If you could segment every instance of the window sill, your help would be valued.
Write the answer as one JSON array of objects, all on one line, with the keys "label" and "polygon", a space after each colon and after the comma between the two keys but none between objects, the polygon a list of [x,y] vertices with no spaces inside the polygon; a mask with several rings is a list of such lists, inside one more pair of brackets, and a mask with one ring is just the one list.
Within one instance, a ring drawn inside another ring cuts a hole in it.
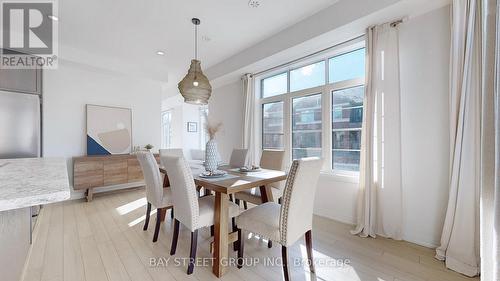
[{"label": "window sill", "polygon": [[326,176],[333,180],[333,181],[340,182],[351,183],[358,184],[359,182],[359,173],[343,173],[331,171],[321,171],[320,175]]}]

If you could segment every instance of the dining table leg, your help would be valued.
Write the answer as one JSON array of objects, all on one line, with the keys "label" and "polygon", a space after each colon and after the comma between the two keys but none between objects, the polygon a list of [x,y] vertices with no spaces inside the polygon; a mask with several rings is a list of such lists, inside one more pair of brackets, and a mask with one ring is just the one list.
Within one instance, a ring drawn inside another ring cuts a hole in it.
[{"label": "dining table leg", "polygon": [[259,187],[260,189],[260,191],[262,203],[264,203],[268,202],[273,201],[273,198],[271,189],[272,187],[265,185],[263,185]]},{"label": "dining table leg", "polygon": [[213,264],[213,272],[217,277],[221,277],[227,271],[228,259],[228,237],[229,201],[229,197],[226,193],[216,192],[215,197],[215,215],[214,220],[215,226],[214,241]]}]

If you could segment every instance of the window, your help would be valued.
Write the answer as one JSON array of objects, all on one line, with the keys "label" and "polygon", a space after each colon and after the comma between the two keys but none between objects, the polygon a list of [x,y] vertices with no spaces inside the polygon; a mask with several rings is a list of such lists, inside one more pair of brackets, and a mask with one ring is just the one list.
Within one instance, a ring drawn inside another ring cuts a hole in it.
[{"label": "window", "polygon": [[293,92],[326,84],[325,83],[325,61],[322,61],[312,64],[290,71],[290,91]]},{"label": "window", "polygon": [[169,148],[171,147],[172,133],[172,125],[171,127],[172,114],[171,110],[166,110],[168,111],[163,111],[161,115],[162,136],[162,148]]},{"label": "window", "polygon": [[283,102],[275,102],[271,103],[263,104],[262,113],[262,127],[263,125],[262,134],[262,149],[284,149],[284,136],[283,113]]},{"label": "window", "polygon": [[269,97],[285,93],[287,92],[287,83],[288,73],[286,72],[264,79],[261,80],[262,95],[263,98]]},{"label": "window", "polygon": [[200,149],[204,149],[209,137],[208,138],[208,133],[206,130],[206,125],[208,114],[208,106],[200,106],[199,111],[199,116],[200,120],[199,124],[200,124],[199,130],[200,138]]},{"label": "window", "polygon": [[332,166],[334,170],[355,171],[359,171],[361,134],[363,110],[364,86],[360,86],[346,89],[332,91]]},{"label": "window", "polygon": [[324,163],[323,170],[330,170],[336,174],[355,175],[359,170],[362,127],[365,71],[365,53],[363,37],[357,41],[343,45],[327,54],[311,58],[315,63],[284,68],[275,75],[256,80],[256,85],[260,85],[261,97],[258,102],[262,113],[260,117],[262,126],[261,135],[262,149],[284,149],[288,160],[310,157],[323,157]]},{"label": "window", "polygon": [[292,158],[297,159],[316,156],[321,157],[322,117],[321,98],[321,94],[307,96],[293,99],[292,108]]},{"label": "window", "polygon": [[354,51],[330,58],[328,63],[329,65],[329,83],[333,83],[357,78],[364,78],[365,74],[365,49],[363,48]]}]

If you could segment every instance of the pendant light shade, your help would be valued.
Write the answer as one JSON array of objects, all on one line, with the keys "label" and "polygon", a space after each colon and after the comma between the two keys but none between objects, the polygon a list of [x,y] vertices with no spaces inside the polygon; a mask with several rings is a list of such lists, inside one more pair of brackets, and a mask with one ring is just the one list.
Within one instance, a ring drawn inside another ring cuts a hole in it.
[{"label": "pendant light shade", "polygon": [[201,69],[201,62],[197,58],[197,27],[200,23],[200,20],[196,18],[192,18],[192,22],[195,26],[195,59],[191,60],[191,64],[187,74],[185,76],[178,84],[178,88],[186,103],[205,105],[207,104],[212,92],[212,88],[207,77],[203,73]]},{"label": "pendant light shade", "polygon": [[178,88],[186,103],[199,104],[206,105],[211,95],[212,88],[206,76],[202,73],[201,69],[201,65],[199,60],[193,59],[187,74],[178,84]]}]

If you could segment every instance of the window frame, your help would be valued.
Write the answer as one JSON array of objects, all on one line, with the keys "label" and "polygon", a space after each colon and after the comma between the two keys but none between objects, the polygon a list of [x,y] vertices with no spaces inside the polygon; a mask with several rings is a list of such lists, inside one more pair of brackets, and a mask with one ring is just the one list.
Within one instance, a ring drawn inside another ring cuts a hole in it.
[{"label": "window frame", "polygon": [[[283,125],[285,157],[287,165],[291,164],[292,160],[292,109],[293,99],[317,94],[321,94],[322,116],[322,156],[324,161],[321,173],[331,175],[339,181],[348,182],[358,182],[359,178],[359,171],[334,170],[332,160],[333,145],[332,132],[332,92],[336,91],[365,85],[365,77],[351,79],[333,83],[329,82],[329,60],[334,57],[355,51],[359,49],[365,48],[364,37],[360,39],[342,44],[328,53],[319,55],[288,67],[279,69],[255,79],[256,88],[256,109],[257,115],[260,120],[258,128],[256,128],[257,133],[261,135],[259,139],[260,143],[256,147],[263,149],[262,141],[264,136],[262,124],[263,120],[263,108],[264,104],[276,102],[283,102]],[[290,92],[290,71],[315,63],[325,61],[325,84],[316,87]],[[287,71],[287,92],[282,94],[263,98],[263,80],[267,78],[285,73]]]},{"label": "window frame", "polygon": [[[287,92],[299,92],[303,90],[309,89],[312,89],[310,88],[303,89],[301,90],[291,91],[291,72],[310,65],[316,64],[322,62],[324,62],[325,74],[328,73],[328,59],[315,59],[317,60],[308,61],[299,65],[293,67],[288,70],[288,83]],[[325,75],[324,79],[324,83],[315,87],[311,87],[314,88],[324,86],[328,84],[329,83],[328,79],[328,75]]]},{"label": "window frame", "polygon": [[[268,75],[259,79],[259,99],[270,98],[276,96],[277,96],[288,93],[290,89],[290,71],[288,70],[281,70],[277,72],[273,72],[272,75]],[[286,92],[281,94],[275,95],[268,97],[263,97],[264,93],[263,89],[264,87],[264,80],[278,76],[284,74],[286,74],[287,78]]]},{"label": "window frame", "polygon": [[[161,136],[162,138],[161,143],[161,147],[165,149],[171,148],[172,142],[172,119],[173,111],[172,109],[168,109],[161,112]],[[164,122],[164,117],[165,115],[169,115],[168,126],[168,132],[166,132],[166,128],[164,127],[167,127]]]},{"label": "window frame", "polygon": [[281,149],[285,149],[285,144],[284,144],[286,136],[285,131],[285,114],[284,110],[285,106],[284,102],[280,101],[276,101],[278,102],[274,102],[262,103],[260,106],[261,111],[260,112],[260,121],[261,128],[260,133],[261,137],[260,140],[261,146],[260,146],[262,150],[267,149],[278,149],[276,148],[264,148],[264,123],[264,117],[263,119],[264,111],[264,106],[268,104],[283,103],[283,148]]},{"label": "window frame", "polygon": [[199,131],[198,129],[199,135],[199,147],[202,151],[204,149],[209,138],[208,134],[205,129],[205,123],[209,120],[205,120],[205,116],[209,116],[208,115],[209,108],[208,105],[204,105],[199,107],[198,111],[199,115]]},{"label": "window frame", "polygon": [[[323,98],[325,97],[321,91],[312,92],[308,91],[308,93],[304,95],[300,94],[302,95],[295,96],[290,99],[290,136],[289,134],[290,142],[290,158],[292,162],[293,160],[293,117],[294,119],[293,112],[293,103],[294,99],[310,97],[314,96],[319,95],[321,100],[321,120],[322,124],[321,129],[321,157],[325,159],[324,154],[325,152],[323,148],[324,146],[324,122],[323,120],[324,116],[323,112],[324,104]],[[313,88],[309,88],[312,89],[317,88],[319,87],[315,87]],[[300,92],[302,91],[298,91],[296,92]],[[324,169],[324,164],[323,167]]]}]

